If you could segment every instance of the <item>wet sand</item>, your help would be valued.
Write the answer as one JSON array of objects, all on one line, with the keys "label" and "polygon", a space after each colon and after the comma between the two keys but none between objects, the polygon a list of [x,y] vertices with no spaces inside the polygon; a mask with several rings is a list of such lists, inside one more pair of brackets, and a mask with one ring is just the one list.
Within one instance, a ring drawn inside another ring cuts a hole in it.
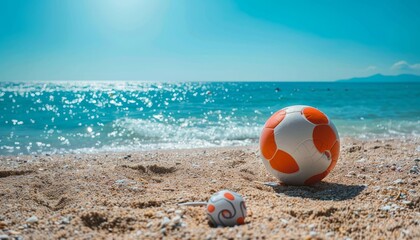
[{"label": "wet sand", "polygon": [[[368,140],[342,139],[341,156],[333,172],[320,183],[313,186],[267,186],[260,183],[277,181],[265,169],[258,153],[258,146],[230,148],[221,148],[122,153],[109,153],[76,155],[0,156],[0,239],[19,237],[26,239],[57,239],[61,238],[82,239],[154,239],[158,238],[179,239],[245,238],[346,239],[420,239],[420,190],[419,183],[420,139],[380,140]],[[223,189],[229,189],[244,195],[249,212],[244,225],[224,228],[213,228],[208,224],[204,207],[178,207],[178,203],[190,201],[206,201],[213,193]]]}]

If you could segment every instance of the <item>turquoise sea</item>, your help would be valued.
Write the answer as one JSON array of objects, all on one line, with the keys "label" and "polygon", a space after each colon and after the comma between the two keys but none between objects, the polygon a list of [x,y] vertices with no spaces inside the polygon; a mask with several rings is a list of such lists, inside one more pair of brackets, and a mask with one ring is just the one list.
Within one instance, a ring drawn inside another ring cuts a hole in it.
[{"label": "turquoise sea", "polygon": [[0,155],[118,151],[127,151],[244,145],[255,144],[258,140],[261,129],[267,118],[274,112],[286,106],[300,104],[317,107],[331,118],[335,124],[341,137],[348,136],[359,138],[411,138],[418,139],[420,135],[420,83],[384,83],[312,82],[211,82],[167,83],[131,81],[108,82],[104,81],[37,81],[33,82],[0,82]]}]

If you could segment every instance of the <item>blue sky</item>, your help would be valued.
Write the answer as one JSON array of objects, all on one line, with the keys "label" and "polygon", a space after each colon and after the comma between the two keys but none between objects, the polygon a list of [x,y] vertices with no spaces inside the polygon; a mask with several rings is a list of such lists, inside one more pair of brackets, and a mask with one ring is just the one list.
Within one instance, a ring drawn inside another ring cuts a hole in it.
[{"label": "blue sky", "polygon": [[420,74],[420,1],[297,1],[204,0],[200,1],[138,0],[53,0],[34,1],[16,0],[1,0],[0,5],[0,80],[148,80],[171,81],[276,80],[287,81],[330,80],[377,74],[396,74],[405,73]]}]

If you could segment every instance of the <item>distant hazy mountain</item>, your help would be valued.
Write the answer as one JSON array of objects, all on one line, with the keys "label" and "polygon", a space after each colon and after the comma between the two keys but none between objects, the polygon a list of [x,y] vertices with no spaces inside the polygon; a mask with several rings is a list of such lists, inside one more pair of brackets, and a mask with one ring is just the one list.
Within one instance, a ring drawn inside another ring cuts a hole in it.
[{"label": "distant hazy mountain", "polygon": [[367,77],[355,78],[341,80],[337,80],[337,82],[356,82],[360,83],[379,82],[420,82],[420,76],[418,75],[405,74],[397,75],[387,75],[378,74]]}]

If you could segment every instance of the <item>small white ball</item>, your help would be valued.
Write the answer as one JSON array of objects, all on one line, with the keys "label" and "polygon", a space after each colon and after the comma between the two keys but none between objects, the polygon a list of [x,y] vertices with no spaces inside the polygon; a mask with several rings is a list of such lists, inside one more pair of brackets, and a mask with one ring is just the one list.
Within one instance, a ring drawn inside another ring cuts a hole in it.
[{"label": "small white ball", "polygon": [[233,226],[237,225],[244,224],[246,215],[247,215],[245,202],[242,196],[235,192],[227,190],[222,190],[212,195],[208,202],[207,207],[207,214],[209,219],[213,225],[218,226]]}]

